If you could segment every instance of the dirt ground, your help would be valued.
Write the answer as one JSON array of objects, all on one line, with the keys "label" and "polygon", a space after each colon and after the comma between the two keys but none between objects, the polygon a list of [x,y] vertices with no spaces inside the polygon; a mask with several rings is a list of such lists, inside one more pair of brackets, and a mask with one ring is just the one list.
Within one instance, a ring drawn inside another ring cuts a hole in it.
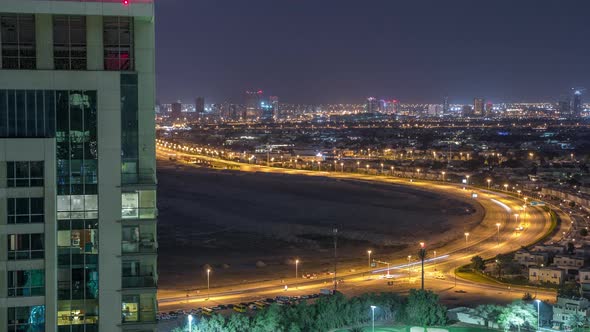
[{"label": "dirt ground", "polygon": [[483,209],[478,205],[461,198],[403,186],[319,177],[265,173],[252,173],[201,168],[158,160],[159,198],[159,290],[206,288],[204,267],[207,263],[213,267],[211,286],[291,276],[294,272],[293,258],[300,259],[299,273],[326,271],[330,269],[334,252],[332,229],[338,227],[338,254],[341,264],[367,262],[367,249],[373,250],[375,256],[401,252],[423,239],[428,239],[431,246],[462,236],[464,231],[476,225],[483,217]]}]

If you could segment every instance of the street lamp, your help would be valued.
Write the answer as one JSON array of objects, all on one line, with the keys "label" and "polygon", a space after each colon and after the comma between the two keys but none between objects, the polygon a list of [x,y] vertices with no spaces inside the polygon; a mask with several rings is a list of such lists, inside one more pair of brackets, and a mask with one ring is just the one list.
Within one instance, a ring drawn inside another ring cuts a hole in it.
[{"label": "street lamp", "polygon": [[384,164],[382,163],[380,164],[381,168],[381,172],[383,175],[384,169]]},{"label": "street lamp", "polygon": [[375,312],[376,306],[370,306],[370,307],[372,311],[372,332],[376,331],[375,330]]},{"label": "street lamp", "polygon": [[488,189],[490,189],[491,185],[491,179],[487,179]]},{"label": "street lamp", "polygon": [[518,220],[519,214],[514,214],[516,223],[518,224]]},{"label": "street lamp", "polygon": [[[408,277],[410,280],[411,276],[411,271],[410,267],[411,259],[412,256],[410,255],[408,255]],[[408,281],[410,281],[409,279]]]},{"label": "street lamp", "polygon": [[534,301],[537,302],[537,331],[540,331],[541,329],[541,300],[537,299]]},{"label": "street lamp", "polygon": [[189,314],[188,317],[189,332],[192,332],[192,326],[193,316]]},{"label": "street lamp", "polygon": [[426,255],[425,243],[424,242],[420,242],[420,247],[419,256],[421,260],[421,289],[424,290],[424,262]]},{"label": "street lamp", "polygon": [[360,172],[360,161],[357,161],[357,172]]},{"label": "street lamp", "polygon": [[370,250],[367,251],[368,257],[368,264],[370,270],[371,267],[371,255],[372,251]]},{"label": "street lamp", "polygon": [[295,277],[297,280],[298,276],[298,267],[299,261],[297,258],[295,261]]},{"label": "street lamp", "polygon": [[391,166],[391,176],[395,175],[394,174],[394,166]]},{"label": "street lamp", "polygon": [[206,272],[207,272],[207,301],[210,297],[210,274],[211,270],[209,267]]},{"label": "street lamp", "polygon": [[445,176],[446,172],[443,171],[442,174],[442,181],[445,182]]},{"label": "street lamp", "polygon": [[497,229],[497,243],[499,247],[500,233],[500,228],[501,224],[500,223],[496,223]]},{"label": "street lamp", "polygon": [[464,234],[466,239],[466,244],[468,244],[468,238],[470,234],[469,232],[465,232]]},{"label": "street lamp", "polygon": [[469,185],[469,180],[470,176],[468,175],[466,175],[466,184]]},{"label": "street lamp", "polygon": [[344,163],[339,164],[341,165],[341,172],[344,172],[343,165],[344,167]]},{"label": "street lamp", "polygon": [[505,191],[508,191],[508,184],[504,184]]}]

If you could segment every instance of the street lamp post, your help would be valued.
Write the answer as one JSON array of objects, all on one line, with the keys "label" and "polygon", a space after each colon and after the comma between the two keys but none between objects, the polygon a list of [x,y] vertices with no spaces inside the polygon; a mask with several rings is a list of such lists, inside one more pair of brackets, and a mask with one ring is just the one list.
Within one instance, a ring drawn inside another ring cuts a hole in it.
[{"label": "street lamp post", "polygon": [[376,331],[375,330],[375,312],[376,306],[371,306],[372,314],[372,332]]},{"label": "street lamp post", "polygon": [[492,188],[491,187],[491,179],[487,179],[488,189]]},{"label": "street lamp post", "polygon": [[394,174],[394,166],[391,166],[391,176],[395,175]]},{"label": "street lamp post", "polygon": [[360,173],[360,161],[357,161],[357,173]]},{"label": "street lamp post", "polygon": [[383,176],[384,170],[384,164],[382,163],[380,164],[381,168],[381,173]]},{"label": "street lamp post", "polygon": [[344,167],[343,169],[344,163],[342,163],[340,164],[341,168],[341,172],[343,173],[344,171]]},{"label": "street lamp post", "polygon": [[367,251],[368,257],[368,264],[370,270],[371,267],[371,255],[372,251],[370,250]]},{"label": "street lamp post", "polygon": [[464,234],[466,239],[466,244],[468,244],[468,238],[470,234],[469,232],[465,232]]},{"label": "street lamp post", "polygon": [[516,223],[518,226],[518,220],[519,214],[514,214]]},{"label": "street lamp post", "polygon": [[466,185],[469,185],[469,181],[470,175],[466,175]]},{"label": "street lamp post", "polygon": [[211,270],[209,267],[206,272],[207,272],[207,301],[210,297],[210,274]]},{"label": "street lamp post", "polygon": [[505,191],[508,191],[508,187],[509,185],[508,184],[504,184]]},{"label": "street lamp post", "polygon": [[[408,277],[410,280],[411,276],[411,271],[410,267],[411,259],[412,256],[410,255],[408,255]],[[408,281],[410,281],[409,279]]]},{"label": "street lamp post", "polygon": [[421,260],[421,289],[424,290],[424,263],[426,255],[425,243],[424,242],[420,242],[420,246],[421,246],[419,253],[419,256]]},{"label": "street lamp post", "polygon": [[501,224],[500,223],[496,223],[497,229],[497,244],[499,247],[500,235],[500,228]]},{"label": "street lamp post", "polygon": [[442,181],[445,182],[445,176],[446,172],[443,171],[442,174]]},{"label": "street lamp post", "polygon": [[188,317],[189,332],[192,332],[192,326],[193,316],[189,314]]}]

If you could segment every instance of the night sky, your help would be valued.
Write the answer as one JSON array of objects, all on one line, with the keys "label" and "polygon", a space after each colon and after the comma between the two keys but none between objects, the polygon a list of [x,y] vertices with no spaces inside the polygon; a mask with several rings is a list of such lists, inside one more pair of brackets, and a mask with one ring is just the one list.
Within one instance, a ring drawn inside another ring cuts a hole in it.
[{"label": "night sky", "polygon": [[161,103],[179,99],[192,103],[195,96],[205,96],[207,103],[229,100],[240,103],[243,90],[262,89],[268,95],[278,95],[282,101],[294,103],[318,103],[363,102],[365,97],[396,98],[403,102],[439,102],[447,94],[452,102],[471,102],[475,96],[482,96],[493,102],[528,101],[554,101],[574,87],[590,87],[590,1],[583,0],[156,0],[157,32],[157,94]]}]

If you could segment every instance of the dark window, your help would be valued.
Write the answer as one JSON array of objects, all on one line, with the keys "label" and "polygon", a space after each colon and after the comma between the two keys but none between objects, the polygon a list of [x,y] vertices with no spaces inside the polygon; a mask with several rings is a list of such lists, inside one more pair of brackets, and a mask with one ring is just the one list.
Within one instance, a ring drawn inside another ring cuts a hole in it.
[{"label": "dark window", "polygon": [[7,173],[6,175],[8,187],[40,187],[44,185],[44,167],[42,161],[21,161],[19,162],[7,162]]},{"label": "dark window", "polygon": [[0,15],[2,51],[2,69],[36,69],[36,64],[35,28],[35,22],[34,15]]},{"label": "dark window", "polygon": [[55,136],[55,116],[54,91],[26,90],[0,90],[0,137],[15,137],[19,138],[32,137],[40,137],[42,138]]},{"label": "dark window", "polygon": [[44,241],[43,234],[8,234],[8,260],[17,260],[40,259],[44,258]]},{"label": "dark window", "polygon": [[85,16],[70,16],[60,15],[53,17],[54,41],[54,55],[55,69],[62,70],[85,70],[87,63],[86,23]]},{"label": "dark window", "polygon": [[133,18],[129,17],[103,17],[104,28],[103,32],[104,44],[104,54],[105,70],[122,71],[130,71],[134,70],[134,56],[133,51],[134,45],[133,41],[134,37],[133,30]]},{"label": "dark window", "polygon": [[10,224],[37,223],[44,223],[44,198],[7,198],[7,223]]}]

